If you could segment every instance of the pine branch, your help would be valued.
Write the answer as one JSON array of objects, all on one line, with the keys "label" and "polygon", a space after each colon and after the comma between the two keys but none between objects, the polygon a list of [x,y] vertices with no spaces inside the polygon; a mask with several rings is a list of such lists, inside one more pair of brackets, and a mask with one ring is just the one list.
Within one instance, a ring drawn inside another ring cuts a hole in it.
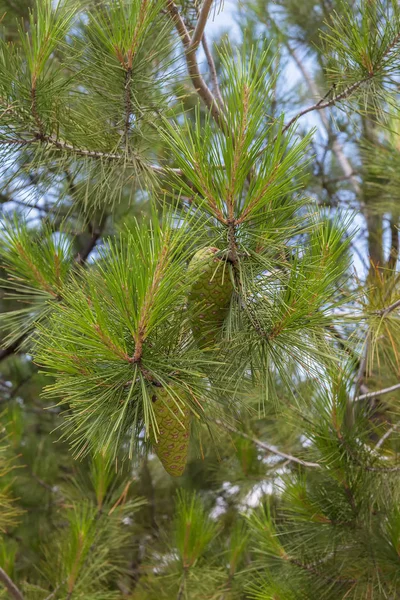
[{"label": "pine branch", "polygon": [[[282,135],[288,131],[292,125],[294,125],[300,118],[313,111],[320,111],[330,107],[335,106],[338,102],[347,98],[364,83],[368,81],[372,78],[372,74],[354,83],[346,88],[340,93],[324,103],[326,96],[322,98],[316,103],[300,111],[286,123],[278,135]],[[266,146],[257,153],[256,159],[267,150],[269,146]],[[278,133],[274,138],[273,142],[277,141]]]},{"label": "pine branch", "polygon": [[379,440],[375,446],[375,450],[378,450],[388,438],[397,428],[399,426],[399,422],[388,429],[385,433]]},{"label": "pine branch", "polygon": [[[82,252],[78,252],[75,256],[73,261],[76,265],[81,267],[85,265],[91,253],[102,235],[106,221],[106,217],[103,217],[98,227],[92,231],[91,237]],[[0,349],[0,362],[13,354],[17,353],[18,349],[23,342],[27,339],[28,335],[25,334],[21,336],[14,342],[5,348]],[[58,295],[56,299],[60,299]]]},{"label": "pine branch", "polygon": [[51,600],[56,597],[55,596],[58,591],[64,584],[66,580],[62,581],[44,600]]},{"label": "pine branch", "polygon": [[91,236],[87,244],[83,250],[77,254],[74,260],[76,264],[81,266],[85,264],[91,253],[94,249],[98,241],[101,237],[106,223],[106,216],[103,218],[98,226],[91,230]]},{"label": "pine branch", "polygon": [[0,566],[0,581],[1,581],[11,597],[15,600],[24,600],[24,597],[21,592],[7,574]]},{"label": "pine branch", "polygon": [[195,51],[197,46],[193,49],[191,46],[192,41],[183,19],[180,14],[179,10],[173,0],[167,0],[167,8],[183,44],[188,72],[196,91],[206,106],[210,110],[212,115],[216,122],[222,130],[226,130],[227,125],[225,117],[214,96],[202,77],[197,60],[195,56]]},{"label": "pine branch", "polygon": [[355,379],[356,393],[360,387],[363,382],[365,375],[366,367],[368,358],[368,354],[370,345],[370,333],[368,329],[365,339],[364,346],[362,350],[362,355],[359,364],[356,377]]},{"label": "pine branch", "polygon": [[165,174],[169,172],[173,172],[177,174],[181,174],[181,170],[152,164],[145,164],[140,156],[135,156],[135,161],[131,162],[125,153],[113,153],[93,150],[77,147],[65,141],[50,135],[43,135],[37,132],[34,138],[26,139],[20,139],[0,140],[0,145],[13,145],[23,147],[40,143],[43,145],[52,147],[61,151],[65,151],[78,156],[109,161],[118,161],[123,162],[125,166],[130,166],[135,167],[140,166],[144,169],[148,168],[155,173],[160,174]]},{"label": "pine branch", "polygon": [[[348,159],[344,153],[343,149],[336,136],[335,136],[332,143],[332,149],[343,172],[345,177],[349,179],[356,194],[359,195],[361,191],[360,185],[353,173],[353,169]],[[292,57],[303,76],[312,94],[316,98],[321,97],[321,94],[315,81],[308,72],[303,62],[299,57],[295,49],[292,48],[289,42],[278,27],[275,22],[271,20],[275,28],[282,36],[285,45],[289,53]],[[327,111],[324,109],[318,111],[322,122],[329,136],[331,134]]]},{"label": "pine branch", "polygon": [[246,439],[253,442],[257,446],[269,452],[287,460],[301,465],[306,467],[315,468],[321,468],[321,465],[319,463],[309,462],[298,458],[280,451],[274,447],[270,446],[258,439],[254,438],[230,425],[229,424],[218,419],[216,421],[217,425],[218,425],[229,431]]},{"label": "pine branch", "polygon": [[381,315],[379,316],[385,317],[392,312],[397,308],[400,307],[400,299],[397,301],[385,308],[375,311],[374,314]]},{"label": "pine branch", "polygon": [[176,600],[183,600],[183,597],[186,583],[187,573],[188,570],[187,567],[184,567],[183,575],[182,578],[178,591],[177,595]]},{"label": "pine branch", "polygon": [[192,37],[191,41],[189,45],[189,50],[191,53],[195,53],[202,39],[209,15],[213,1],[214,0],[205,0],[200,10],[195,30]]},{"label": "pine branch", "polygon": [[354,584],[359,581],[356,579],[344,579],[336,577],[330,577],[322,573],[317,569],[315,565],[310,563],[308,564],[302,563],[301,561],[286,555],[282,557],[287,561],[296,566],[310,573],[315,576],[320,577],[327,581],[335,583],[348,584]]},{"label": "pine branch", "polygon": [[128,141],[130,126],[130,120],[132,109],[131,87],[132,73],[132,69],[131,67],[126,70],[125,75],[125,112],[124,135],[124,139],[126,148],[128,148]]},{"label": "pine branch", "polygon": [[303,116],[311,112],[316,111],[320,111],[330,107],[335,106],[338,102],[347,98],[364,83],[365,83],[371,79],[371,76],[368,76],[354,83],[346,88],[340,93],[334,96],[329,100],[325,102],[323,98],[319,101],[313,105],[306,108],[302,110],[293,117],[289,121],[282,129],[282,133],[284,133],[295,123]]},{"label": "pine branch", "polygon": [[222,109],[224,108],[224,102],[220,90],[216,68],[214,60],[210,49],[208,43],[205,33],[204,32],[202,39],[202,44],[203,48],[209,68],[213,87],[215,96],[219,103]]},{"label": "pine branch", "polygon": [[387,388],[386,388],[376,391],[370,392],[360,395],[355,398],[356,401],[358,401],[375,398],[385,394],[389,393],[398,389],[400,389],[400,383],[399,383]]}]

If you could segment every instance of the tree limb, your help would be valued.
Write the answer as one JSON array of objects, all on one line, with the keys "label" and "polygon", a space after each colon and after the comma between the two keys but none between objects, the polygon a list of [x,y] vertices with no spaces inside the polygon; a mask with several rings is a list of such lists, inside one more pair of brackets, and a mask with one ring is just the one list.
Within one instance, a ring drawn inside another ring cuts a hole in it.
[{"label": "tree limb", "polygon": [[198,48],[203,36],[205,28],[211,8],[213,0],[205,0],[200,10],[197,22],[191,41],[189,45],[189,52],[194,54]]},{"label": "tree limb", "polygon": [[204,80],[200,72],[199,66],[195,56],[195,52],[191,46],[192,40],[187,29],[184,21],[175,3],[171,0],[167,0],[167,8],[173,22],[184,46],[185,57],[189,75],[196,91],[206,106],[210,110],[213,117],[221,129],[226,130],[227,125],[226,120],[218,104],[216,99]]},{"label": "tree limb", "polygon": [[137,162],[130,163],[126,154],[103,152],[104,151],[93,150],[77,147],[61,139],[48,135],[42,135],[37,134],[35,137],[24,139],[4,139],[0,140],[0,145],[13,145],[22,147],[40,143],[53,147],[61,151],[66,151],[78,156],[105,160],[110,161],[119,161],[124,162],[124,165],[130,166],[137,166],[138,164],[144,169],[148,169],[158,174],[165,174],[169,172],[174,172],[181,175],[181,170],[152,164],[145,164],[139,157],[135,157]]},{"label": "tree limb", "polygon": [[[354,190],[357,195],[361,193],[361,188],[357,179],[354,175],[352,166],[346,155],[344,153],[343,149],[336,136],[335,136],[332,143],[332,150],[343,172],[345,177],[349,179]],[[283,38],[287,49],[289,53],[292,57],[303,76],[314,98],[320,98],[321,94],[317,85],[306,69],[303,63],[295,50],[290,45],[286,38]],[[330,130],[329,120],[326,109],[322,109],[319,113],[322,122],[329,136]]]},{"label": "tree limb", "polygon": [[400,389],[400,383],[399,383],[387,388],[386,388],[376,391],[370,392],[360,395],[355,398],[356,401],[361,401],[363,400],[375,398],[380,396],[391,392]]},{"label": "tree limb", "polygon": [[399,422],[388,429],[385,433],[379,440],[375,446],[375,450],[378,450],[383,444],[390,435],[396,430],[399,425]]},{"label": "tree limb", "polygon": [[0,580],[3,584],[6,589],[7,589],[9,596],[15,600],[24,600],[24,597],[21,592],[3,569],[0,566]]},{"label": "tree limb", "polygon": [[374,314],[381,315],[379,316],[385,317],[397,308],[400,307],[400,299],[397,301],[385,308],[375,311]]},{"label": "tree limb", "polygon": [[323,98],[318,102],[302,110],[289,120],[283,128],[282,133],[284,133],[295,123],[303,116],[313,111],[320,111],[333,106],[338,102],[349,97],[350,95],[364,83],[371,79],[370,75],[354,83],[346,88],[341,92],[333,97],[329,100],[323,102]]},{"label": "tree limb", "polygon": [[224,107],[224,102],[220,91],[217,73],[215,63],[206,38],[205,34],[203,34],[202,41],[202,45],[210,71],[211,79],[214,91],[215,96],[217,100],[222,108]]},{"label": "tree limb", "polygon": [[75,264],[80,265],[85,264],[89,256],[94,249],[98,241],[101,237],[103,233],[106,221],[106,216],[104,216],[97,227],[92,228],[90,232],[91,236],[87,244],[82,251],[77,254],[74,259]]},{"label": "tree limb", "polygon": [[237,429],[229,424],[218,419],[216,422],[217,424],[227,430],[253,442],[257,446],[271,453],[286,459],[291,462],[299,464],[306,467],[317,468],[321,468],[321,465],[319,463],[309,462],[298,458],[280,451],[273,447],[268,445],[260,440],[252,437],[244,432]]}]

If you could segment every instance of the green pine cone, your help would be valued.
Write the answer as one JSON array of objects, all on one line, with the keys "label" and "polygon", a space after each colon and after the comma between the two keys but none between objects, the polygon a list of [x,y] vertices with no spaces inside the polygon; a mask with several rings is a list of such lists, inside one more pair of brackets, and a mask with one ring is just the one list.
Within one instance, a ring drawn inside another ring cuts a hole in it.
[{"label": "green pine cone", "polygon": [[190,411],[185,407],[182,414],[168,392],[164,388],[156,387],[153,397],[153,408],[159,429],[156,442],[152,428],[150,428],[150,436],[154,449],[164,468],[170,475],[178,477],[183,474],[187,461],[189,445],[190,429]]},{"label": "green pine cone", "polygon": [[192,286],[188,298],[188,307],[192,314],[191,321],[193,334],[200,347],[204,348],[215,344],[216,336],[221,327],[227,315],[233,290],[233,286],[230,273],[230,265],[216,256],[218,249],[213,247],[208,247],[197,252],[189,264],[189,273],[196,273],[197,277]]}]

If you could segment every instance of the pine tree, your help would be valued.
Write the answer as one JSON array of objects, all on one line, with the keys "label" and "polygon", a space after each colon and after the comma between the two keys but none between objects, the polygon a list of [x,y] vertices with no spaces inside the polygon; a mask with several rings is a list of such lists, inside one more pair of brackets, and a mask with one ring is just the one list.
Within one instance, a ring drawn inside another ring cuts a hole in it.
[{"label": "pine tree", "polygon": [[221,35],[209,44],[207,24],[224,7],[206,0],[201,3],[166,0],[43,0],[20,2],[5,0],[0,3],[0,177],[1,187],[0,272],[0,393],[2,428],[0,455],[0,598],[77,600],[142,599],[215,600],[393,599],[399,596],[400,517],[399,444],[399,308],[398,257],[399,121],[400,10],[395,0],[304,0],[247,0],[236,8],[239,35]]}]

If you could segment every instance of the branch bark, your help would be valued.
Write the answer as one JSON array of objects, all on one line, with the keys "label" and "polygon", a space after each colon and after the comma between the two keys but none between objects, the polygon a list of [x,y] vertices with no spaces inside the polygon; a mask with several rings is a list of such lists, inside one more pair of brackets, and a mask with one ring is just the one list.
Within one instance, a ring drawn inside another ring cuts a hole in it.
[{"label": "branch bark", "polygon": [[191,41],[189,45],[189,50],[191,53],[195,53],[199,46],[203,36],[205,28],[211,8],[213,0],[205,0],[200,10],[197,22]]},{"label": "branch bark", "polygon": [[397,308],[400,307],[400,299],[399,299],[387,307],[376,311],[373,313],[381,316],[384,317],[385,317],[392,312]]},{"label": "branch bark", "polygon": [[215,96],[220,105],[223,110],[224,107],[224,102],[220,90],[216,68],[215,63],[206,38],[205,34],[203,34],[202,41],[202,45],[210,71],[211,79],[214,91]]},{"label": "branch bark", "polygon": [[24,597],[21,592],[4,570],[0,566],[0,580],[3,584],[6,589],[10,597],[16,600],[24,600]]},{"label": "branch bark", "polygon": [[52,147],[61,151],[65,151],[78,156],[90,158],[100,159],[108,161],[118,161],[123,162],[125,166],[136,166],[139,164],[144,169],[148,169],[158,174],[164,174],[170,172],[181,174],[181,170],[162,166],[144,162],[141,158],[135,157],[137,162],[130,162],[126,154],[103,152],[104,151],[93,150],[77,147],[61,139],[46,135],[42,136],[38,133],[35,137],[24,139],[4,139],[0,140],[0,145],[13,145],[22,147],[41,143]]},{"label": "branch bark", "polygon": [[379,440],[375,446],[375,450],[378,450],[388,438],[397,428],[400,425],[397,423],[388,429],[385,433]]},{"label": "branch bark", "polygon": [[358,396],[354,399],[357,401],[360,401],[375,398],[385,394],[387,394],[397,390],[400,389],[400,383],[394,385],[387,388],[384,388],[380,390],[366,393]]},{"label": "branch bark", "polygon": [[[361,187],[357,179],[353,173],[353,169],[350,162],[346,156],[340,143],[335,136],[332,143],[332,150],[342,170],[345,177],[349,179],[354,191],[358,196],[361,192]],[[294,49],[290,45],[288,41],[284,37],[284,42],[286,47],[304,78],[314,98],[320,98],[322,95],[316,83],[306,69],[303,63]],[[320,109],[319,116],[328,134],[330,133],[330,128],[328,115],[326,109]]]},{"label": "branch bark", "polygon": [[316,468],[321,468],[321,465],[319,463],[309,462],[298,458],[280,451],[274,447],[270,446],[258,439],[253,437],[218,419],[216,420],[216,424],[231,432],[242,437],[251,441],[257,446],[269,452],[287,460],[301,465],[305,467]]},{"label": "branch bark", "polygon": [[333,106],[337,104],[338,102],[347,98],[364,83],[365,83],[372,78],[368,76],[354,83],[346,88],[341,92],[333,97],[329,100],[323,102],[323,99],[316,103],[304,109],[299,112],[287,122],[282,131],[284,133],[295,123],[303,116],[311,112],[316,111],[320,111]]},{"label": "branch bark", "polygon": [[192,46],[192,40],[187,29],[184,21],[175,3],[171,0],[167,0],[167,8],[169,13],[183,44],[186,62],[189,75],[196,91],[206,106],[210,110],[213,117],[218,125],[222,130],[226,130],[227,126],[225,117],[216,99],[204,80],[200,72],[199,66],[195,54],[198,45]]}]

